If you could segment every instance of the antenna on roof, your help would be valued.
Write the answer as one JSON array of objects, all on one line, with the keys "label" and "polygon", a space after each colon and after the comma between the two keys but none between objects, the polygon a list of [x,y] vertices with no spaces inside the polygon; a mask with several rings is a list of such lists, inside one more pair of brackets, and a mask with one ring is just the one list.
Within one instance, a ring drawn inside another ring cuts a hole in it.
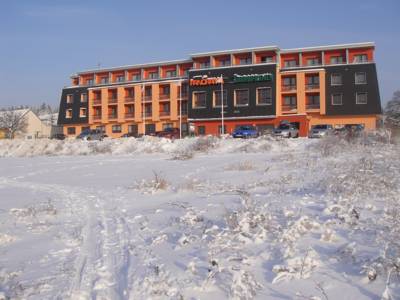
[{"label": "antenna on roof", "polygon": [[97,64],[97,68],[100,69],[101,67],[101,62],[98,62]]}]

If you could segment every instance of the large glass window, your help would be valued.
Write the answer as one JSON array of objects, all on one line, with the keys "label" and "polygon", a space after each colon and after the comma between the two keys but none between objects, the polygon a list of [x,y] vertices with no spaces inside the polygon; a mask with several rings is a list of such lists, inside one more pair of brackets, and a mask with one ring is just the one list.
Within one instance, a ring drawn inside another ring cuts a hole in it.
[{"label": "large glass window", "polygon": [[257,105],[272,105],[272,88],[270,87],[259,87],[261,88],[257,88]]},{"label": "large glass window", "polygon": [[332,86],[337,85],[342,85],[342,75],[338,73],[335,73],[331,74],[331,84]]},{"label": "large glass window", "polygon": [[367,82],[366,73],[364,72],[356,72],[355,75],[355,84],[366,84]]},{"label": "large glass window", "polygon": [[193,108],[205,108],[206,106],[206,92],[193,92]]},{"label": "large glass window", "polygon": [[[221,90],[217,90],[215,91],[214,92],[214,107],[221,107]],[[223,97],[223,104],[225,108],[227,105],[227,91],[225,90],[222,91]]]},{"label": "large glass window", "polygon": [[356,104],[367,104],[367,93],[365,92],[357,92],[356,95]]},{"label": "large glass window", "polygon": [[310,66],[319,65],[320,63],[319,58],[308,58],[307,61],[307,65]]},{"label": "large glass window", "polygon": [[342,105],[342,94],[332,94],[331,97],[331,104],[334,105]]},{"label": "large glass window", "polygon": [[235,106],[245,106],[249,105],[249,90],[247,89],[239,89],[234,91],[235,93]]},{"label": "large glass window", "polygon": [[289,96],[284,96],[283,99],[283,105],[286,106],[293,107],[297,106],[297,97],[293,95],[287,95]]},{"label": "large glass window", "polygon": [[361,54],[357,55],[354,55],[353,62],[355,63],[359,63],[368,62],[368,58],[367,54]]},{"label": "large glass window", "polygon": [[330,59],[330,63],[333,64],[342,64],[344,60],[342,56],[332,56]]},{"label": "large glass window", "polygon": [[297,67],[297,61],[295,60],[285,60],[284,63],[284,67],[286,68]]},{"label": "large glass window", "polygon": [[121,133],[121,125],[113,125],[112,128],[112,133]]}]

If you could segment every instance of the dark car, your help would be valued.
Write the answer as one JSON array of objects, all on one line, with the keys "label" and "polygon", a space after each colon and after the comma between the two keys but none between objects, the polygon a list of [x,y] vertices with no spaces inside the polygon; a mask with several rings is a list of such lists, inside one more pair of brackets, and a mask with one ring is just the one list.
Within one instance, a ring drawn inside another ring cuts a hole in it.
[{"label": "dark car", "polygon": [[88,140],[86,141],[93,140],[103,140],[103,138],[107,137],[102,130],[96,129],[92,129],[90,130],[86,130],[84,131],[76,137],[77,139]]},{"label": "dark car", "polygon": [[51,139],[62,140],[64,140],[66,137],[66,135],[62,133],[57,133],[59,134],[55,134],[51,136]]},{"label": "dark car", "polygon": [[175,139],[180,137],[180,132],[179,128],[167,128],[162,131],[159,131],[155,133],[155,136],[160,137],[166,138]]},{"label": "dark car", "polygon": [[255,138],[259,136],[259,133],[256,127],[248,125],[244,125],[236,128],[232,135],[233,138]]},{"label": "dark car", "polygon": [[121,134],[121,138],[123,138],[136,137],[134,138],[138,137],[138,135],[134,133],[126,133],[122,135]]}]

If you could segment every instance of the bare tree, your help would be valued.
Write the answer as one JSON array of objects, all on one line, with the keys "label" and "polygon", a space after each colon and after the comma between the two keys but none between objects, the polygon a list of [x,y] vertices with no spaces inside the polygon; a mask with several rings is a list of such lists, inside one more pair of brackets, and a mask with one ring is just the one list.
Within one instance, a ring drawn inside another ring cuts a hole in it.
[{"label": "bare tree", "polygon": [[400,90],[396,91],[395,91],[393,95],[391,100],[387,103],[385,110],[385,114],[389,123],[396,126],[400,126]]},{"label": "bare tree", "polygon": [[15,110],[7,110],[9,111],[4,111],[0,113],[0,128],[6,131],[7,137],[11,139],[13,139],[14,138],[16,133],[20,132],[24,132],[27,126],[26,113],[27,115],[28,109],[27,111]]}]

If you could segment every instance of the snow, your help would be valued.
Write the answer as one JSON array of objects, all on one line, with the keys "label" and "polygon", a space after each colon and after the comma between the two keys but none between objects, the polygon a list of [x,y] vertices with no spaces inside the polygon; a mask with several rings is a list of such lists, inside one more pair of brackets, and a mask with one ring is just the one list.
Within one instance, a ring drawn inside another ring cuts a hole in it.
[{"label": "snow", "polygon": [[400,172],[399,147],[372,137],[348,141],[329,137],[323,140],[296,139],[288,140],[265,138],[250,140],[219,139],[211,137],[170,140],[147,137],[142,139],[109,140],[89,142],[73,140],[0,141],[0,299],[295,299],[353,299],[400,299],[400,209],[399,202]]}]

